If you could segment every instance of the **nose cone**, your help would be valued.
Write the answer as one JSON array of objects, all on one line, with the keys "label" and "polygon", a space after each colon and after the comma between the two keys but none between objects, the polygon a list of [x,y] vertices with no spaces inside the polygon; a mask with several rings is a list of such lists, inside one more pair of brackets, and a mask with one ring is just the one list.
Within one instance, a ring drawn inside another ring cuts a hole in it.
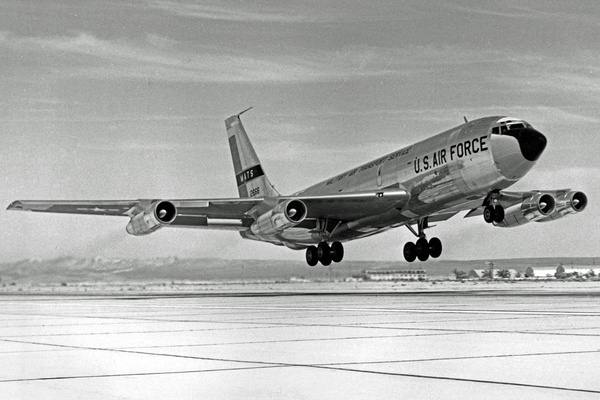
[{"label": "nose cone", "polygon": [[525,159],[532,162],[537,161],[543,152],[547,144],[547,139],[542,133],[530,127],[528,127],[515,133],[514,137],[518,140],[521,152]]},{"label": "nose cone", "polygon": [[500,173],[510,181],[515,181],[522,178],[535,164],[543,152],[547,144],[547,139],[543,134],[528,126],[504,130],[501,134],[492,134],[491,138],[493,158]]}]

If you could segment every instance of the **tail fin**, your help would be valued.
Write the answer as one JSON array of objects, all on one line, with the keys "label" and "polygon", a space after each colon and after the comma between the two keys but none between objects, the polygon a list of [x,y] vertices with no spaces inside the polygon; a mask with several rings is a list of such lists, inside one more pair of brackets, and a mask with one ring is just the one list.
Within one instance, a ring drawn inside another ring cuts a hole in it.
[{"label": "tail fin", "polygon": [[280,195],[269,181],[261,166],[260,162],[241,122],[240,115],[249,110],[248,109],[225,120],[226,127],[237,184],[240,198],[255,197],[275,197]]}]

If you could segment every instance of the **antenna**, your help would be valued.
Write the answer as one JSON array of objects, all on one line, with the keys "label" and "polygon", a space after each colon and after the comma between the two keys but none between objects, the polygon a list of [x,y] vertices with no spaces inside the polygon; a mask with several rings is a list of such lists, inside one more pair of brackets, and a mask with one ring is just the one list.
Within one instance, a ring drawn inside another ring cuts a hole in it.
[{"label": "antenna", "polygon": [[468,121],[466,117],[467,116],[463,116],[465,124],[466,123],[468,123]]},{"label": "antenna", "polygon": [[252,109],[254,107],[250,107],[246,109],[245,110],[237,114],[238,117],[242,115],[244,113]]}]

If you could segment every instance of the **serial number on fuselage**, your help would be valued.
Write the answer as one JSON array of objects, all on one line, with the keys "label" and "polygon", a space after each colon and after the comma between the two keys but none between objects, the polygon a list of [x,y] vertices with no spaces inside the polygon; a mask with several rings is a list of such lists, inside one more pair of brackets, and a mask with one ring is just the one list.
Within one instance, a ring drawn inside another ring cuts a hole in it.
[{"label": "serial number on fuselage", "polygon": [[444,148],[435,151],[430,155],[428,154],[420,157],[416,157],[413,161],[414,172],[418,174],[427,170],[438,167],[452,161],[473,155],[488,150],[487,143],[487,136],[482,136],[451,145],[449,148]]}]

